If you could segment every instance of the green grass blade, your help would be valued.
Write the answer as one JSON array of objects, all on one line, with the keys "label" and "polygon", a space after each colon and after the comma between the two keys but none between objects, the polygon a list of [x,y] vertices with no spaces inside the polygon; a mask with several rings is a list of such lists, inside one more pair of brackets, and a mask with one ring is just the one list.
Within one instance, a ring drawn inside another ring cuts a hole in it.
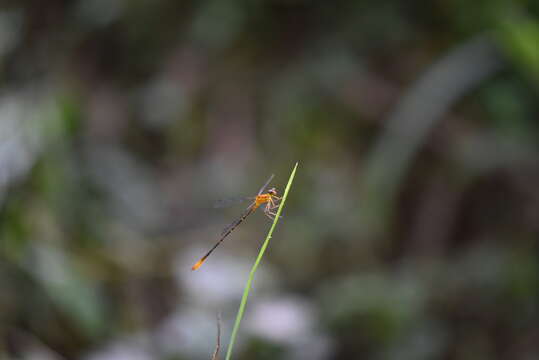
[{"label": "green grass blade", "polygon": [[290,176],[286,187],[278,210],[271,227],[262,246],[261,247],[257,257],[249,275],[242,297],[232,332],[226,355],[225,360],[230,360],[232,352],[243,315],[254,276],[268,245],[281,213],[287,198],[288,193],[294,178],[298,164],[296,163]]}]

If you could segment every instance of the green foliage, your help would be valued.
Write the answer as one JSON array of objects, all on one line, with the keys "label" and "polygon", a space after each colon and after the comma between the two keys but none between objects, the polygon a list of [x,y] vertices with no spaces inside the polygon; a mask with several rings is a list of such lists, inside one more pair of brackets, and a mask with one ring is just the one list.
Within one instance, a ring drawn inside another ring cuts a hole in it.
[{"label": "green foliage", "polygon": [[[264,219],[255,216],[221,247],[214,261],[194,275],[189,270],[193,254],[213,240],[227,219],[210,205],[221,197],[246,195],[262,174],[284,172],[291,157],[303,161],[293,202],[288,202],[282,237],[257,273],[257,296],[248,299],[254,310],[265,297],[298,299],[307,315],[289,310],[264,322],[256,335],[242,324],[243,353],[234,349],[237,358],[426,359],[539,358],[536,345],[528,336],[539,332],[537,276],[539,109],[539,2],[535,0],[422,1],[284,0],[249,1],[79,0],[75,1],[7,1],[0,5],[0,348],[0,358],[56,358],[93,360],[100,358],[208,359],[214,346],[214,312],[223,312],[223,334],[228,334],[245,257],[249,258]],[[429,129],[416,128],[394,115],[404,108],[412,120],[424,119]],[[270,340],[270,333],[296,330],[284,341]],[[469,51],[473,44],[487,50],[478,61]],[[425,116],[441,103],[445,105],[433,116]],[[434,86],[416,92],[428,79]],[[379,157],[372,156],[382,149],[391,149]],[[466,61],[454,62],[458,51]],[[471,87],[472,78],[485,72]]]}]

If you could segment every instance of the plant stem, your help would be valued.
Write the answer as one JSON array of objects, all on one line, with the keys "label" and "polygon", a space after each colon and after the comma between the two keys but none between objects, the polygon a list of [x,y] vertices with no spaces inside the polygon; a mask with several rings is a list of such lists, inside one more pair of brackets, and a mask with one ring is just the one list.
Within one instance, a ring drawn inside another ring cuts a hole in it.
[{"label": "plant stem", "polygon": [[243,317],[245,308],[252,283],[255,274],[268,245],[275,227],[280,217],[282,210],[287,198],[288,193],[294,178],[298,164],[296,163],[290,176],[286,187],[279,207],[270,229],[263,244],[262,245],[254,264],[250,272],[242,297],[232,332],[226,355],[225,360],[230,360],[231,356],[241,321]]}]

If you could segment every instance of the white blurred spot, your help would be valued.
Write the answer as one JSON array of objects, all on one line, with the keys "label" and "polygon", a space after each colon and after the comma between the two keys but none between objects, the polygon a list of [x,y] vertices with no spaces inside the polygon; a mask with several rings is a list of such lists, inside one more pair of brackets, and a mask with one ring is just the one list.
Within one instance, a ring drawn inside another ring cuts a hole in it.
[{"label": "white blurred spot", "polygon": [[292,297],[286,298],[268,299],[254,303],[249,315],[246,327],[253,333],[257,335],[275,342],[290,344],[296,342],[300,339],[307,337],[313,332],[313,306],[306,301]]},{"label": "white blurred spot", "polygon": [[144,345],[134,340],[136,339],[132,339],[127,341],[116,342],[101,350],[99,350],[87,356],[83,357],[83,360],[151,360],[155,358],[146,350]]},{"label": "white blurred spot", "polygon": [[335,343],[329,336],[321,334],[314,334],[307,338],[301,339],[294,345],[289,359],[298,360],[314,360],[333,359],[334,355]]},{"label": "white blurred spot", "polygon": [[4,194],[4,188],[11,182],[23,176],[30,168],[33,164],[43,142],[42,135],[43,127],[47,124],[45,120],[39,119],[37,114],[33,109],[37,112],[46,112],[47,110],[41,102],[37,101],[27,94],[22,93],[15,95],[0,97],[0,201]]},{"label": "white blurred spot", "polygon": [[329,358],[334,348],[334,343],[328,335],[321,333],[316,328],[316,312],[313,305],[306,300],[293,296],[281,296],[277,298],[272,298],[255,301],[251,304],[252,308],[247,315],[245,327],[247,331],[270,342],[284,344],[290,348],[290,359],[301,360],[316,360]]},{"label": "white blurred spot", "polygon": [[[157,343],[160,349],[167,355],[181,354],[190,358],[207,355],[208,359],[215,346],[217,337],[217,323],[216,316],[212,316],[207,312],[191,310],[179,312],[168,317],[164,323],[155,333]],[[226,341],[226,338],[221,338],[221,342]]]},{"label": "white blurred spot", "polygon": [[[214,253],[197,271],[191,271],[190,267],[209,249],[198,248],[188,252],[187,256],[183,255],[176,263],[176,277],[181,284],[186,290],[197,302],[212,305],[219,304],[230,301],[237,301],[242,295],[254,258],[246,258],[232,257],[226,254],[222,249],[218,249],[219,253]],[[256,280],[253,285],[253,289],[257,289],[271,287],[274,282],[272,281],[273,277],[267,267],[260,267],[256,275]]]}]

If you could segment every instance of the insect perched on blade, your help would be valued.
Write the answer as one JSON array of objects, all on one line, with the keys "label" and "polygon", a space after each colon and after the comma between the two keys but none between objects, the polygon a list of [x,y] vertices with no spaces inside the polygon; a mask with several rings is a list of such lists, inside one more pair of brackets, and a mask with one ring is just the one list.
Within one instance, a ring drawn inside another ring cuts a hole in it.
[{"label": "insect perched on blade", "polygon": [[271,220],[276,216],[275,209],[278,208],[281,198],[277,196],[277,189],[272,188],[264,192],[275,175],[271,175],[264,185],[261,188],[256,196],[252,198],[253,200],[242,215],[236,220],[226,227],[217,243],[194,265],[192,266],[191,270],[197,270],[230,233],[238,226],[251,214],[259,207],[265,203],[264,212]]}]

